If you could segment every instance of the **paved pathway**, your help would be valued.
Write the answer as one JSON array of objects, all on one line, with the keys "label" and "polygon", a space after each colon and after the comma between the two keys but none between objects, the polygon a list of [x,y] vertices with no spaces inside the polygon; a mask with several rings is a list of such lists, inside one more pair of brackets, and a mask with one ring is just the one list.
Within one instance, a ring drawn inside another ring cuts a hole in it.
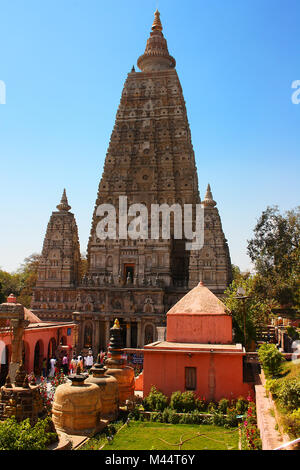
[{"label": "paved pathway", "polygon": [[274,405],[273,400],[266,396],[266,391],[264,386],[265,382],[264,374],[263,373],[258,376],[257,382],[255,386],[256,401],[257,419],[257,423],[260,431],[260,435],[262,440],[262,450],[273,450],[289,440],[288,436],[282,436],[279,431],[275,429],[277,423],[274,414]]}]

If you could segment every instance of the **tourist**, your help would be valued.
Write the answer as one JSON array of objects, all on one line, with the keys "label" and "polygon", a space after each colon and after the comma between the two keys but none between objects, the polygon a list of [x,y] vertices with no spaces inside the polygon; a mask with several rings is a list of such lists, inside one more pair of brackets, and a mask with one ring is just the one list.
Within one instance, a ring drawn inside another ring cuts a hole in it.
[{"label": "tourist", "polygon": [[68,361],[69,363],[68,358],[68,356],[65,354],[63,357],[62,361],[63,371],[64,375],[68,375],[69,368]]},{"label": "tourist", "polygon": [[77,359],[75,354],[74,352],[72,359],[71,358],[69,369],[70,367],[70,373],[72,374],[76,373],[77,363]]},{"label": "tourist", "polygon": [[81,370],[82,373],[83,369],[83,356],[81,352],[78,356],[77,361],[77,366],[79,366]]},{"label": "tourist", "polygon": [[91,368],[93,365],[93,357],[92,352],[93,351],[89,350],[88,354],[85,358],[85,366],[88,372],[89,372]]},{"label": "tourist", "polygon": [[45,358],[43,358],[42,365],[42,376],[45,378],[47,375],[47,359]]},{"label": "tourist", "polygon": [[102,351],[104,350],[101,350],[100,355],[100,364],[103,364],[104,359],[105,355],[106,354]]},{"label": "tourist", "polygon": [[55,370],[56,360],[53,355],[52,358],[50,360],[50,368],[49,377],[54,377],[55,375]]}]

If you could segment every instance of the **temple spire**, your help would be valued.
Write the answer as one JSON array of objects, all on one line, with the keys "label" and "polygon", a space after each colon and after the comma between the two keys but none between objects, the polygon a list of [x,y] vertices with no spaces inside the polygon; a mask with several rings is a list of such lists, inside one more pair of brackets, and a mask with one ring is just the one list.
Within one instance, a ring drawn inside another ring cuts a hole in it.
[{"label": "temple spire", "polygon": [[168,49],[167,42],[163,35],[162,31],[163,27],[160,18],[160,14],[158,10],[156,10],[154,16],[154,21],[152,25],[152,30],[150,33],[150,37],[147,42],[145,51],[143,55],[138,58],[137,64],[142,72],[147,72],[151,71],[164,70],[175,68],[176,62],[174,58],[170,55]]},{"label": "temple spire", "polygon": [[161,31],[163,30],[162,24],[160,18],[160,13],[157,8],[154,14],[155,16],[154,21],[152,26],[152,30]]},{"label": "temple spire", "polygon": [[68,201],[66,194],[66,190],[64,189],[61,200],[60,204],[59,204],[56,206],[59,211],[66,211],[68,212],[71,208],[71,206],[69,206]]},{"label": "temple spire", "polygon": [[216,204],[217,203],[213,200],[213,196],[211,190],[210,184],[208,184],[205,197],[203,201],[203,204],[206,206],[215,206]]}]

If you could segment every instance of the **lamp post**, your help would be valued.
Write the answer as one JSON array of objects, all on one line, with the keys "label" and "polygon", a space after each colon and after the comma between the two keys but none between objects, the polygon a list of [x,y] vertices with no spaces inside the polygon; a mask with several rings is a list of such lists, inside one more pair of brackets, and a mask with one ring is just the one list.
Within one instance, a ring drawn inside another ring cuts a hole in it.
[{"label": "lamp post", "polygon": [[243,303],[243,321],[244,339],[244,344],[246,350],[246,299],[250,296],[246,296],[246,292],[244,288],[242,287],[238,287],[237,292],[237,294],[235,298],[238,300],[241,300]]}]

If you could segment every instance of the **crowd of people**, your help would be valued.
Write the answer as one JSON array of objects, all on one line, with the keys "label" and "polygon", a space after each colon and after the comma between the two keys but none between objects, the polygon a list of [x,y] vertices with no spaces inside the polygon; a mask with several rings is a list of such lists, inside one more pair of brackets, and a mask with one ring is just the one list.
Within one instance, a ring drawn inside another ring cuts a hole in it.
[{"label": "crowd of people", "polygon": [[[81,352],[78,356],[74,353],[71,359],[68,354],[69,353],[65,353],[60,361],[53,355],[48,362],[46,358],[43,359],[42,366],[42,374],[44,378],[48,377],[51,378],[62,369],[64,375],[67,376],[70,374],[76,374],[79,365],[80,372],[89,372],[92,367],[94,363],[94,359],[93,354],[90,348],[85,356]],[[98,359],[102,364],[105,356],[105,352],[101,351]]]}]

